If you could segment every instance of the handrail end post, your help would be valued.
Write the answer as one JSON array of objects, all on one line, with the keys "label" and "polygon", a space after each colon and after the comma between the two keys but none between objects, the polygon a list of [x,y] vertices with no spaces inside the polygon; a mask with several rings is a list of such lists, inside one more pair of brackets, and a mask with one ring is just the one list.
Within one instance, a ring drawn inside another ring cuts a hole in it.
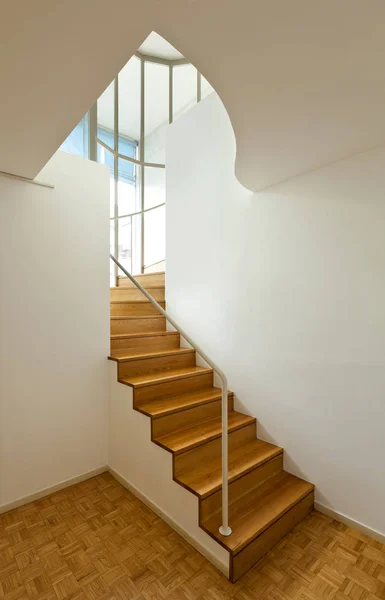
[{"label": "handrail end post", "polygon": [[232,534],[232,530],[228,525],[227,527],[221,526],[219,529],[220,534],[224,536],[230,536]]}]

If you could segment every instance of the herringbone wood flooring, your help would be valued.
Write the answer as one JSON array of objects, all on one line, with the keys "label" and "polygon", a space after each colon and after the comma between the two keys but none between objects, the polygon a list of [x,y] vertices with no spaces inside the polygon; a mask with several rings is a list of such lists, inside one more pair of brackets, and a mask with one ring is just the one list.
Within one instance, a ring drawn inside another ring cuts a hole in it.
[{"label": "herringbone wood flooring", "polygon": [[9,600],[27,599],[40,600],[118,600],[122,599],[139,600],[228,600],[372,600],[385,599],[385,546],[315,512],[298,526],[236,584],[231,584],[214,567],[150,510],[125,489],[107,473],[0,516],[0,597]]}]

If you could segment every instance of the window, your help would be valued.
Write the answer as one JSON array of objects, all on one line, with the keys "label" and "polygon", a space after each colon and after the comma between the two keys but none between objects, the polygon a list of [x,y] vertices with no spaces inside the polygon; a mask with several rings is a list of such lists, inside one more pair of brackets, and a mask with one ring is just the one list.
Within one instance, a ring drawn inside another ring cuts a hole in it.
[{"label": "window", "polygon": [[60,148],[62,150],[85,158],[89,158],[89,117],[87,113],[63,143]]},{"label": "window", "polygon": [[[165,149],[166,132],[168,124],[179,117],[212,91],[211,86],[192,65],[183,59],[169,61],[140,54],[132,57],[99,98],[93,108],[81,121],[63,144],[61,149],[99,162],[108,166],[110,170],[110,213],[111,251],[125,268],[134,274],[164,268],[165,250]],[[115,267],[111,264],[111,282],[116,275]]]},{"label": "window", "polygon": [[[135,184],[135,163],[132,163],[125,160],[119,160],[118,174],[118,178],[129,183]],[[129,158],[136,159],[138,143],[121,135],[118,137],[119,151]],[[97,132],[98,138],[108,146],[113,153],[114,143],[114,133],[98,125]],[[98,145],[97,161],[108,165],[112,171],[113,167],[114,155],[110,154],[102,159],[101,152],[102,146]]]}]

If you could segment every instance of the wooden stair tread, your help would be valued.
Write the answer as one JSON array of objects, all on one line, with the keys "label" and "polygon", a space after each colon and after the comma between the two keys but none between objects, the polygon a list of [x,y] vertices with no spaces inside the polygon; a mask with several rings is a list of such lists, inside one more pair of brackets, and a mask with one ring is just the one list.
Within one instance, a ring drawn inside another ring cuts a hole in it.
[{"label": "wooden stair tread", "polygon": [[[143,273],[133,274],[131,275],[135,278],[142,277],[150,277],[156,275],[164,275],[165,273],[165,271],[156,271],[148,273]],[[128,279],[127,276],[122,276],[118,275],[118,279]]]},{"label": "wooden stair tread", "polygon": [[141,387],[159,383],[163,383],[177,379],[189,377],[199,374],[211,373],[213,369],[197,366],[191,366],[178,369],[172,369],[164,371],[139,374],[130,376],[123,377],[120,381],[128,384],[134,387]]},{"label": "wooden stair tread", "polygon": [[175,331],[171,331],[165,330],[167,331],[146,331],[133,333],[129,333],[111,334],[110,337],[111,340],[129,339],[145,337],[172,336],[180,336],[179,332]]},{"label": "wooden stair tread", "polygon": [[[110,300],[110,304],[115,304],[113,305],[120,304],[136,304],[140,303],[141,304],[145,303],[153,305],[150,301],[144,298],[145,299],[138,299],[114,300]],[[157,303],[161,305],[164,304],[164,301],[157,301]],[[115,288],[118,289],[126,289],[124,288]]]},{"label": "wooden stair tread", "polygon": [[[110,288],[110,303],[121,302],[151,302],[140,289],[133,285],[132,287],[127,287],[125,286]],[[165,294],[165,289],[164,285],[154,285],[152,286],[148,285],[143,289],[149,292],[151,297],[158,302],[165,302],[164,298]],[[155,297],[159,295],[159,299]]]},{"label": "wooden stair tread", "polygon": [[120,315],[122,316],[116,315],[111,315],[110,318],[112,320],[124,320],[151,319],[166,319],[162,315],[158,314],[160,315],[154,314],[156,315]]},{"label": "wooden stair tread", "polygon": [[[253,441],[229,450],[229,482],[234,481],[255,468],[260,466],[283,452],[281,447],[265,442],[261,440],[255,439]],[[190,489],[199,497],[203,498],[220,489],[222,485],[222,465],[221,456],[217,456],[196,467],[178,475],[177,480]]]},{"label": "wooden stair tread", "polygon": [[219,512],[212,516],[202,524],[203,528],[223,546],[235,555],[262,533],[299,502],[314,490],[314,485],[283,471],[270,479],[229,506],[229,524],[232,529],[232,534],[227,537],[223,536],[218,532],[221,524],[221,513]]},{"label": "wooden stair tread", "polygon": [[[145,288],[143,284],[142,287],[146,290],[152,289],[156,289],[161,290],[159,289],[163,289],[166,287],[161,283],[147,283]],[[110,287],[110,291],[113,290],[127,290],[134,289],[140,291],[138,292],[142,291],[134,284],[136,283],[132,283],[132,288],[118,285],[118,286],[114,285]]]},{"label": "wooden stair tread", "polygon": [[[143,288],[147,290],[154,289],[165,289],[165,287],[163,284],[155,283],[148,283],[144,286],[142,285]],[[136,284],[132,284],[132,288],[131,286],[125,286],[123,285],[115,287],[110,287],[110,291],[113,290],[119,290],[126,289],[124,290],[131,289],[137,289],[138,291],[142,291],[134,285]]]},{"label": "wooden stair tread", "polygon": [[[110,292],[113,291],[113,292],[117,291],[134,289],[140,292],[142,291],[134,284],[132,284],[133,286],[132,288],[128,287],[118,286],[114,286],[110,287]],[[150,286],[154,289],[164,289],[165,285],[162,283],[155,283]],[[149,288],[145,288],[143,289],[147,289]]]},{"label": "wooden stair tread", "polygon": [[114,360],[118,362],[128,362],[130,361],[164,357],[169,356],[189,354],[194,354],[195,350],[191,348],[174,348],[172,349],[162,350],[158,350],[150,352],[145,352],[135,349],[130,350],[130,349],[115,350],[110,354],[109,359]]},{"label": "wooden stair tread", "polygon": [[[152,440],[164,448],[176,454],[186,451],[221,436],[222,428],[221,417],[217,417],[203,421],[192,427],[176,431],[171,433]],[[230,411],[228,418],[228,431],[230,432],[255,422],[256,418],[234,411]]]},{"label": "wooden stair tread", "polygon": [[[217,400],[220,400],[222,396],[221,389],[213,387],[177,396],[168,398],[162,398],[154,400],[140,406],[139,410],[145,414],[154,418],[165,416],[177,412]],[[228,395],[232,395],[231,391]]]}]

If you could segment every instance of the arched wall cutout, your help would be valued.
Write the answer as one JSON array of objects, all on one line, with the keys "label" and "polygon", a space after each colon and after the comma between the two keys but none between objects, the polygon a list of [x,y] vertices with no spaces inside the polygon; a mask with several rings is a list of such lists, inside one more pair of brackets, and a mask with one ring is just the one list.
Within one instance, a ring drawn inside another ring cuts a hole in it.
[{"label": "arched wall cutout", "polygon": [[0,130],[3,136],[0,151],[0,170],[34,178],[82,116],[152,30],[158,32],[194,64],[219,94],[230,117],[237,143],[235,170],[238,180],[250,190],[258,191],[315,168],[385,143],[385,81],[383,77],[382,58],[385,51],[385,4],[380,0],[363,3],[359,0],[329,0],[311,5],[305,0],[285,1],[243,0],[239,2],[176,0],[149,0],[139,3],[132,0],[117,0],[108,12],[102,0],[91,0],[50,3],[49,11],[46,0],[23,4],[23,28],[17,3],[7,3],[3,10],[0,26],[0,66],[4,93],[0,98]]},{"label": "arched wall cutout", "polygon": [[[165,44],[170,46],[169,53],[171,56],[172,50],[175,50],[178,55],[177,61],[179,58],[179,56],[184,58],[189,63],[196,68],[199,73],[206,79],[217,95],[225,110],[229,118],[233,131],[234,137],[236,142],[235,132],[231,122],[231,117],[227,110],[225,105],[220,95],[215,88],[215,87],[208,77],[206,77],[204,73],[202,73],[198,65],[196,64],[177,47],[172,41],[168,39],[156,30],[152,30],[148,36],[143,40],[138,49],[138,51],[142,53],[141,49],[152,36],[154,34],[158,37],[158,41],[163,40]],[[236,148],[234,154],[233,168],[236,176],[235,166],[236,160]],[[151,50],[151,44],[148,49]],[[150,55],[150,50],[147,54]],[[163,56],[159,57],[163,59]],[[242,182],[238,182],[242,185]]]}]

